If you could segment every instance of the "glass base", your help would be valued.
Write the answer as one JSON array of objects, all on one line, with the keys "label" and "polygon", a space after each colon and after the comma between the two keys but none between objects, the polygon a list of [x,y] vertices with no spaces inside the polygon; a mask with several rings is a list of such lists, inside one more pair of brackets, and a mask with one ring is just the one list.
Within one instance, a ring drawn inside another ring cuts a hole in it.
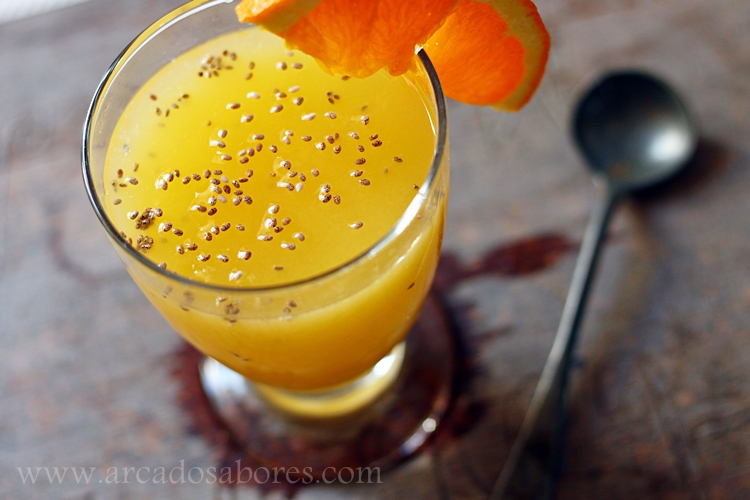
[{"label": "glass base", "polygon": [[350,382],[319,390],[297,391],[283,389],[251,381],[210,357],[205,358],[201,367],[201,379],[206,392],[215,399],[223,392],[231,392],[237,397],[252,397],[252,391],[276,409],[299,418],[327,418],[340,417],[356,412],[373,402],[387,390],[397,378],[403,364],[406,342],[402,342],[365,374]]},{"label": "glass base", "polygon": [[250,382],[242,376],[210,358],[203,359],[200,379],[213,409],[237,445],[258,462],[267,467],[304,469],[317,478],[329,467],[378,467],[383,471],[414,455],[438,428],[450,405],[455,364],[456,349],[449,321],[439,300],[430,294],[419,318],[404,342],[398,345],[369,372],[355,381],[326,391],[306,392],[289,391]]}]

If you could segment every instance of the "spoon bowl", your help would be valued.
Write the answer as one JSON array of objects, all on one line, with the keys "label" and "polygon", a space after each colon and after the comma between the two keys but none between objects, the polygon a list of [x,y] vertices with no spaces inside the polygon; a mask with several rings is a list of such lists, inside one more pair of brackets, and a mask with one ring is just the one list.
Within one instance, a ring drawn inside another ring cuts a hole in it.
[{"label": "spoon bowl", "polygon": [[663,181],[678,172],[693,155],[698,141],[697,129],[685,105],[675,92],[664,83],[652,76],[639,72],[620,72],[605,76],[592,87],[579,103],[574,115],[573,130],[574,140],[590,168],[597,174],[602,175],[620,191],[630,191],[650,186]]}]

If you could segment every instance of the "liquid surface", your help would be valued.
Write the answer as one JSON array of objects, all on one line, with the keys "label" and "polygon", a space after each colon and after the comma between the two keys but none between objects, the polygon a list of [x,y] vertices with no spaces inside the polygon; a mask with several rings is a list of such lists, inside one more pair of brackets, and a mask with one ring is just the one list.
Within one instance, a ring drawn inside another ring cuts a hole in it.
[{"label": "liquid surface", "polygon": [[383,71],[365,80],[328,75],[303,53],[286,51],[280,38],[257,29],[248,29],[216,38],[178,57],[149,80],[128,105],[116,127],[107,157],[105,202],[109,215],[124,238],[150,259],[168,270],[197,280],[220,285],[261,287],[293,282],[325,273],[364,253],[388,233],[406,209],[427,177],[435,148],[435,131],[421,90],[406,77],[392,77]]}]

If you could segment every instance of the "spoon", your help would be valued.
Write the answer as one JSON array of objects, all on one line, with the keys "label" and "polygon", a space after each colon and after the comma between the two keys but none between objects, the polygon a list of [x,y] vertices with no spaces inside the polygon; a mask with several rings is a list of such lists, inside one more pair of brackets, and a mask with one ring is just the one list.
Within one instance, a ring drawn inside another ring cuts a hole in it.
[{"label": "spoon", "polygon": [[554,484],[561,464],[561,440],[566,412],[568,378],[572,355],[582,320],[596,265],[611,216],[619,201],[635,191],[659,185],[682,170],[694,154],[698,140],[698,131],[686,107],[674,91],[655,77],[639,72],[620,72],[606,75],[593,86],[578,104],[573,118],[573,139],[592,172],[593,180],[604,187],[604,198],[593,212],[585,233],[555,340],[516,439],[490,496],[490,500],[511,499],[548,499],[553,497]]}]

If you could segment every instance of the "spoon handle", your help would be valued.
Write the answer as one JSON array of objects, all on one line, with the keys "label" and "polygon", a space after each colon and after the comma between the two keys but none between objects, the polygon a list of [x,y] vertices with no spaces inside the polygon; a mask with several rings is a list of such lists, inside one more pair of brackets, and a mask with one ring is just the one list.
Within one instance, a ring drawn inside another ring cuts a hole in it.
[{"label": "spoon handle", "polygon": [[530,499],[539,500],[553,498],[553,488],[559,473],[562,455],[561,437],[564,430],[564,418],[567,412],[567,386],[572,355],[581,325],[597,262],[611,216],[622,195],[608,184],[605,199],[594,209],[584,235],[568,294],[554,342],[520,429],[490,496],[490,500]]}]

